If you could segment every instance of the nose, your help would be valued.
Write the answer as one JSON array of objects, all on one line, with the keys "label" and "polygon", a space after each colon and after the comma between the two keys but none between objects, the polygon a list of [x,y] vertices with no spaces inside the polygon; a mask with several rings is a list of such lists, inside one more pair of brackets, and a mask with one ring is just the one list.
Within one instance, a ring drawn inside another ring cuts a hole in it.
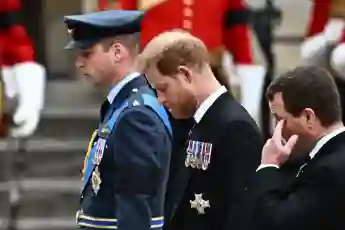
[{"label": "nose", "polygon": [[84,58],[78,57],[77,56],[75,64],[77,69],[81,69],[81,68],[85,67],[85,63],[83,59]]},{"label": "nose", "polygon": [[165,102],[166,104],[166,99],[164,95],[158,92],[157,95],[159,103],[163,104],[163,106]]}]

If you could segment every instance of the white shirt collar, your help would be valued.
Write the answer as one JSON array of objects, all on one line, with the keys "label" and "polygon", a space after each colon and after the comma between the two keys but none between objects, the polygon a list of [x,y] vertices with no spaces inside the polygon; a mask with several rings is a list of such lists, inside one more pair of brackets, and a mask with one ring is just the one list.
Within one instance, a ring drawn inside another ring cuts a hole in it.
[{"label": "white shirt collar", "polygon": [[140,75],[140,73],[136,72],[132,72],[125,77],[119,82],[115,85],[113,86],[108,95],[107,98],[110,104],[111,103],[112,103],[117,95],[126,84],[127,84],[137,77],[141,76]]},{"label": "white shirt collar", "polygon": [[345,131],[345,127],[343,127],[329,133],[318,140],[316,144],[309,154],[310,158],[312,159],[326,143],[331,139],[341,133]]},{"label": "white shirt collar", "polygon": [[194,115],[194,120],[195,118],[196,123],[199,123],[204,115],[207,111],[212,105],[221,95],[227,91],[228,90],[224,87],[226,86],[221,86],[219,89],[207,97],[200,105],[196,111]]}]

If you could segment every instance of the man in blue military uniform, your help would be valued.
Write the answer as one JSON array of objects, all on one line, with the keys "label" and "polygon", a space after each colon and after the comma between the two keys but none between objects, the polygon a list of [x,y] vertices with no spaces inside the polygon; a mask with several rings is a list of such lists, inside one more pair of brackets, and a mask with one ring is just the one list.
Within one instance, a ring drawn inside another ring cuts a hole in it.
[{"label": "man in blue military uniform", "polygon": [[140,21],[143,15],[138,11],[118,11],[114,10],[86,14],[66,16],[65,21],[72,40],[65,48],[76,50],[76,66],[80,73],[92,84],[97,87],[111,87],[107,98],[101,108],[101,120],[98,128],[92,136],[84,163],[83,178],[83,184],[80,209],[77,215],[77,225],[88,229],[99,228],[127,230],[161,229],[164,223],[163,212],[164,197],[166,189],[172,144],[171,127],[166,111],[158,102],[155,94],[148,85],[145,77],[133,71],[134,66],[138,52]]}]

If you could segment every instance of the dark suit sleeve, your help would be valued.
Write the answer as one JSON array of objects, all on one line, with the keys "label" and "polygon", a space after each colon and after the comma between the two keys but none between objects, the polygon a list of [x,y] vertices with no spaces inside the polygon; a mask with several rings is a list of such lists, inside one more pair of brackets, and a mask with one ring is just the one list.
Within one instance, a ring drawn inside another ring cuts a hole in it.
[{"label": "dark suit sleeve", "polygon": [[221,153],[224,158],[223,163],[224,163],[223,168],[227,169],[225,179],[226,200],[228,208],[227,218],[223,228],[224,230],[229,229],[246,229],[245,226],[249,226],[248,218],[250,218],[247,214],[249,211],[244,203],[247,197],[245,196],[248,184],[255,174],[257,168],[260,163],[263,141],[257,127],[252,123],[241,121],[231,122],[227,127],[224,128],[224,133],[221,139]]},{"label": "dark suit sleeve", "polygon": [[116,143],[114,153],[115,166],[114,171],[116,208],[115,212],[118,220],[118,225],[120,230],[145,230],[150,229],[151,224],[152,212],[150,208],[151,197],[156,195],[158,190],[167,179],[167,173],[164,173],[169,163],[171,147],[170,139],[162,123],[154,112],[149,109],[141,107],[137,108],[131,108],[131,111],[126,113],[118,122],[115,132],[115,137]]},{"label": "dark suit sleeve", "polygon": [[315,167],[311,170],[306,169],[302,178],[296,179],[295,184],[290,190],[289,194],[282,195],[282,188],[278,185],[283,177],[281,170],[274,168],[265,168],[257,172],[255,185],[252,189],[256,193],[256,197],[254,213],[257,220],[261,227],[265,229],[294,230],[319,229],[325,222],[332,222],[332,213],[336,213],[338,200],[343,196],[332,179],[334,172],[327,167]]}]

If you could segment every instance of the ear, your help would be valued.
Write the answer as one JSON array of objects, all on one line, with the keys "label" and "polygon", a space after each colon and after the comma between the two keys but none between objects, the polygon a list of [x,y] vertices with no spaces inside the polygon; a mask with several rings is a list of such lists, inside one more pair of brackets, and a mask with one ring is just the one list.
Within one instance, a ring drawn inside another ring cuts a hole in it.
[{"label": "ear", "polygon": [[125,50],[124,51],[124,47],[120,44],[118,43],[114,43],[110,48],[111,52],[115,62],[119,62],[123,59]]},{"label": "ear", "polygon": [[191,83],[192,81],[192,72],[188,67],[181,65],[179,66],[178,67],[178,73],[182,75],[188,83]]},{"label": "ear", "polygon": [[315,114],[314,110],[313,110],[310,108],[305,108],[303,111],[305,118],[306,116],[306,121],[307,123],[311,123],[315,122],[315,121],[317,118]]}]

